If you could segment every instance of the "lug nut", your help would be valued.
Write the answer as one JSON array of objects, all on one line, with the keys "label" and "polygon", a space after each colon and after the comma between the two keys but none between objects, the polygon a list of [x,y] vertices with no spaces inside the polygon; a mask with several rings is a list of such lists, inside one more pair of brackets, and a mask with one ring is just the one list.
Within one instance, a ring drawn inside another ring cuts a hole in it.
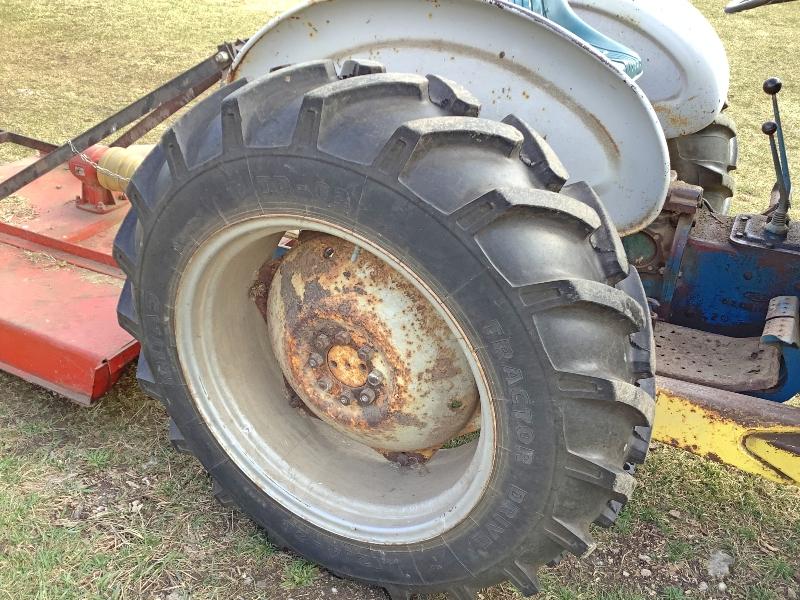
[{"label": "lug nut", "polygon": [[347,345],[350,341],[351,337],[350,337],[349,333],[343,330],[339,330],[341,331],[337,332],[334,338],[336,343],[340,345]]},{"label": "lug nut", "polygon": [[367,377],[367,381],[370,385],[374,387],[380,385],[384,378],[383,374],[379,370],[374,370],[369,373]]},{"label": "lug nut", "polygon": [[368,361],[372,357],[374,350],[368,346],[362,346],[358,351],[358,357],[364,361]]},{"label": "lug nut", "polygon": [[320,354],[316,353],[312,353],[308,360],[308,365],[313,368],[319,367],[323,362],[323,358]]},{"label": "lug nut", "polygon": [[374,390],[369,388],[364,388],[359,395],[359,403],[362,405],[369,405],[373,403],[376,395]]},{"label": "lug nut", "polygon": [[338,399],[341,404],[346,406],[351,404],[354,399],[353,394],[348,391],[341,394]]},{"label": "lug nut", "polygon": [[317,385],[320,390],[324,392],[328,392],[331,388],[332,384],[330,380],[326,378],[321,378],[317,380]]},{"label": "lug nut", "polygon": [[318,349],[322,350],[326,350],[330,345],[330,339],[327,335],[323,333],[318,335],[315,340],[315,343]]}]

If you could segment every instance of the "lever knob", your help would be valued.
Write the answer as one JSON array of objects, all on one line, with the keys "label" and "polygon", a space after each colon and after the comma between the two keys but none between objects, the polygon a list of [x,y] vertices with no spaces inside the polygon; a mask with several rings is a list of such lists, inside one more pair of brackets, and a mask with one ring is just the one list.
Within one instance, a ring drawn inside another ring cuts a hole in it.
[{"label": "lever knob", "polygon": [[774,96],[781,91],[782,87],[782,83],[780,79],[776,77],[771,77],[765,81],[763,85],[763,89],[766,94]]},{"label": "lever knob", "polygon": [[773,121],[768,121],[762,124],[762,132],[767,135],[770,136],[774,135],[777,131],[777,124]]}]

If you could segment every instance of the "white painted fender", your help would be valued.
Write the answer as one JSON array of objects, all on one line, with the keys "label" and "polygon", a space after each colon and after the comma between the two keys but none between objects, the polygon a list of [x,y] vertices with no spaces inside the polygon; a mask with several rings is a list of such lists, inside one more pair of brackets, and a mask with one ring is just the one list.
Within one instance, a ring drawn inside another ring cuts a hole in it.
[{"label": "white painted fender", "polygon": [[721,110],[728,93],[729,83],[729,66],[725,49],[714,28],[688,0],[571,0],[570,4],[582,19],[603,33],[636,51],[643,60],[644,72],[637,82],[651,101],[668,139],[696,132],[711,124]]},{"label": "white painted fender", "polygon": [[641,89],[602,56],[578,38],[537,15],[502,2],[483,0],[320,0],[306,3],[271,21],[247,42],[232,68],[230,78],[255,79],[282,65],[327,58],[340,62],[348,58],[366,58],[381,61],[389,71],[440,75],[464,85],[483,102],[482,116],[497,120],[513,113],[544,135],[569,171],[572,181],[587,181],[600,196],[619,232],[625,234],[644,228],[661,212],[669,182],[669,162],[666,144],[656,114]]}]

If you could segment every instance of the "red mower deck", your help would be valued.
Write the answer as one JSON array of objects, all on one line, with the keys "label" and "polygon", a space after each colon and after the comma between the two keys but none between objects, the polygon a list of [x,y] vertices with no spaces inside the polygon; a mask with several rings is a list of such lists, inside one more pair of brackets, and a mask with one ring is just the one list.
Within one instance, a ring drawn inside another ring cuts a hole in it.
[{"label": "red mower deck", "polygon": [[[116,304],[124,279],[112,256],[113,238],[127,210],[127,206],[102,214],[77,209],[75,198],[81,194],[81,184],[64,165],[34,181],[9,198],[0,201],[0,364],[0,368],[59,393],[81,404],[89,404],[103,395],[119,377],[123,368],[138,355],[139,344],[117,324]],[[0,181],[12,176],[34,161],[35,157],[0,166]]]}]

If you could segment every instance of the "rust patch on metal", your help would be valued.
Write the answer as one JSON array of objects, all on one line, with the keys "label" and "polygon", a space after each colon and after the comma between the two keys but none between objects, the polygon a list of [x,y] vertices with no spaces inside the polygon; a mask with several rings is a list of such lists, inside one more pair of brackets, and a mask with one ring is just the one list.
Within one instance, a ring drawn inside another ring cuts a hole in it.
[{"label": "rust patch on metal", "polygon": [[357,350],[351,346],[335,345],[329,350],[327,358],[328,365],[333,375],[340,383],[353,388],[363,387],[367,382],[367,370],[366,363],[359,358]]},{"label": "rust patch on metal", "polygon": [[[422,294],[387,263],[343,240],[322,234],[300,235],[300,243],[277,266],[265,264],[251,294],[257,305],[264,306],[262,284],[267,286],[266,316],[274,348],[288,381],[303,401],[316,415],[350,437],[385,452],[422,453],[421,448],[436,448],[459,433],[477,410],[478,392],[459,344],[437,312]],[[266,283],[273,276],[271,287]]]}]

